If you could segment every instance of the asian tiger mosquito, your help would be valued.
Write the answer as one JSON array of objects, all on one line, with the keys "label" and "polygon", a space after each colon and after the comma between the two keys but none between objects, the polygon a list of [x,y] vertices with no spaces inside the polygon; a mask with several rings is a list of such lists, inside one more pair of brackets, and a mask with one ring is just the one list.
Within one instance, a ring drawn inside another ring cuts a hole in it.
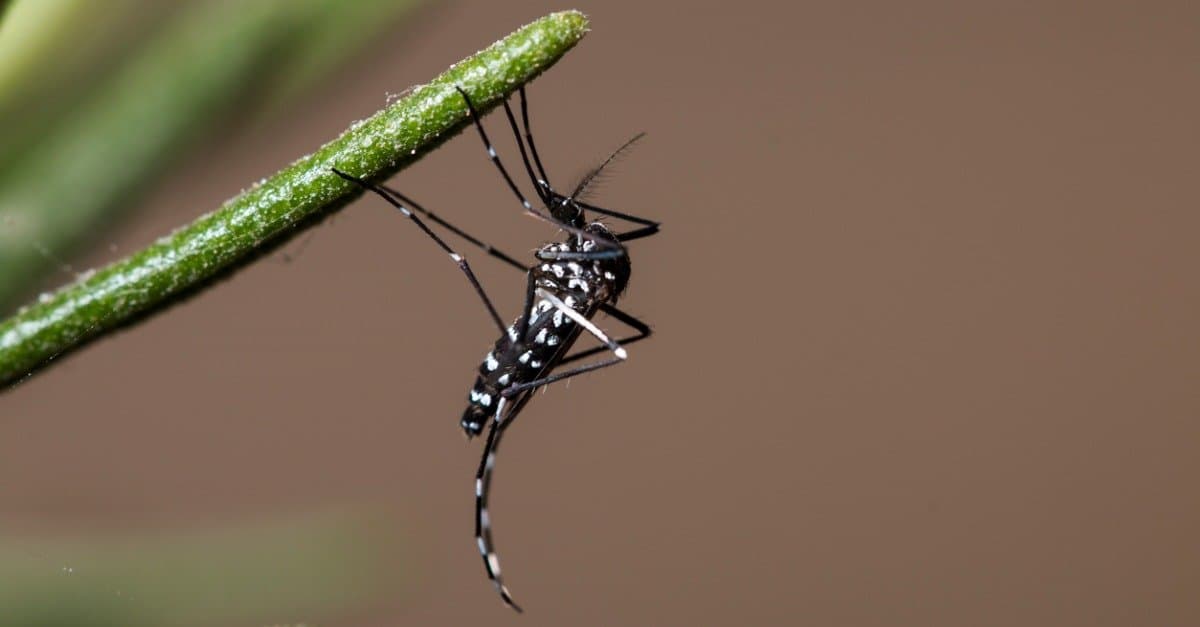
[{"label": "asian tiger mosquito", "polygon": [[[589,204],[578,199],[606,166],[643,136],[640,132],[584,176],[568,196],[557,192],[550,184],[532,136],[524,87],[520,88],[522,132],[507,98],[502,103],[527,173],[544,210],[533,207],[500,161],[471,99],[461,87],[457,88],[492,163],[523,207],[525,214],[556,226],[567,233],[565,241],[544,244],[535,254],[538,263],[528,267],[505,253],[463,231],[397,191],[334,169],[334,173],[382,197],[431,238],[459,267],[483,303],[501,335],[482,362],[460,425],[470,439],[488,427],[486,442],[475,479],[475,537],[489,578],[507,606],[521,612],[501,578],[499,562],[493,547],[487,503],[491,476],[500,439],[539,387],[620,363],[628,357],[624,346],[651,336],[650,327],[615,306],[628,282],[631,268],[625,242],[657,234],[660,223]],[[428,227],[418,213],[509,266],[527,273],[523,313],[507,328],[465,259]],[[591,321],[601,311],[633,329],[636,334],[615,341]],[[638,225],[628,231],[616,233],[600,221],[587,221],[585,210]],[[603,345],[566,355],[584,330]],[[557,368],[609,350],[612,357],[552,373]]]}]

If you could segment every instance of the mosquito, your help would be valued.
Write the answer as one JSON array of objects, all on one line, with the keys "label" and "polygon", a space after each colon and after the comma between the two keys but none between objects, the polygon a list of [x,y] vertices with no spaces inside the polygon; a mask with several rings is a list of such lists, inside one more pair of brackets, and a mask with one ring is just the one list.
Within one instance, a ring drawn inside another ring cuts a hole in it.
[{"label": "mosquito", "polygon": [[[536,207],[523,193],[501,161],[467,92],[457,87],[488,156],[527,215],[560,228],[566,239],[541,246],[534,254],[536,262],[530,267],[448,222],[396,190],[335,169],[334,173],[382,197],[431,238],[458,266],[482,302],[500,335],[481,363],[459,424],[469,439],[487,430],[483,454],[475,476],[475,539],[488,576],[505,604],[521,612],[501,577],[499,561],[494,548],[488,505],[489,488],[500,440],[539,387],[618,364],[628,359],[626,346],[651,336],[651,327],[615,306],[629,281],[631,266],[625,242],[654,235],[660,230],[658,222],[590,204],[579,199],[600,173],[645,134],[638,133],[585,175],[569,194],[560,193],[550,184],[533,139],[525,89],[520,87],[520,127],[506,96],[503,107],[527,173],[541,207]],[[466,260],[440,237],[419,216],[424,217],[527,276],[522,314],[506,326]],[[617,340],[601,329],[592,319],[602,312],[629,327],[634,334]],[[636,226],[618,233],[599,220],[588,221],[587,212],[622,220]],[[569,354],[577,339],[586,332],[601,344]],[[606,351],[610,356],[581,365],[570,365]]]}]

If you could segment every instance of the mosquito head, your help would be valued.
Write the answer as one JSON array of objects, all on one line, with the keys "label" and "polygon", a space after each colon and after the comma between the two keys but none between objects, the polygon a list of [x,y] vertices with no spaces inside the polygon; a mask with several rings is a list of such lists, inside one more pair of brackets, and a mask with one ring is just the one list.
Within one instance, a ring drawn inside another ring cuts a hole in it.
[{"label": "mosquito head", "polygon": [[584,228],[586,221],[584,212],[582,207],[572,198],[555,194],[549,198],[549,204],[548,208],[553,217],[557,220],[561,222],[577,228]]}]

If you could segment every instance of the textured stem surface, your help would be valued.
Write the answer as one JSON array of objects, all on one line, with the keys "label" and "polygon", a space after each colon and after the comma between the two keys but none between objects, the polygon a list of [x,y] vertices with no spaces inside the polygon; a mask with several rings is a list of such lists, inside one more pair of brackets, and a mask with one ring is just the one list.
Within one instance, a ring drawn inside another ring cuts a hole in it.
[{"label": "textured stem surface", "polygon": [[552,14],[527,25],[492,46],[456,64],[428,84],[418,87],[374,116],[354,124],[339,137],[226,202],[222,207],[127,258],[83,277],[0,323],[0,385],[11,384],[79,344],[164,306],[220,277],[360,194],[360,189],[329,171],[333,166],[369,180],[387,177],[414,160],[467,122],[466,108],[454,85],[464,87],[478,107],[493,107],[505,95],[549,67],[586,34],[588,22],[581,13],[570,11]]}]

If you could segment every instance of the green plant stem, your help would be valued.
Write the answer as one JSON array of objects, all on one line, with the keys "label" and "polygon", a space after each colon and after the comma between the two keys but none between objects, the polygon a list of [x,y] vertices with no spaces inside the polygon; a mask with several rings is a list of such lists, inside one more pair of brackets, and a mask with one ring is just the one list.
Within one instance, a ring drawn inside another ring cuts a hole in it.
[{"label": "green plant stem", "polygon": [[588,21],[580,12],[566,11],[541,18],[451,68],[373,116],[355,124],[337,138],[225,203],[222,207],[131,256],[85,276],[0,323],[0,386],[14,383],[74,347],[189,294],[269,248],[360,194],[359,188],[331,173],[332,166],[369,179],[384,179],[409,163],[467,123],[466,107],[454,86],[462,86],[481,109],[493,107],[508,93],[548,68],[586,34]]}]

